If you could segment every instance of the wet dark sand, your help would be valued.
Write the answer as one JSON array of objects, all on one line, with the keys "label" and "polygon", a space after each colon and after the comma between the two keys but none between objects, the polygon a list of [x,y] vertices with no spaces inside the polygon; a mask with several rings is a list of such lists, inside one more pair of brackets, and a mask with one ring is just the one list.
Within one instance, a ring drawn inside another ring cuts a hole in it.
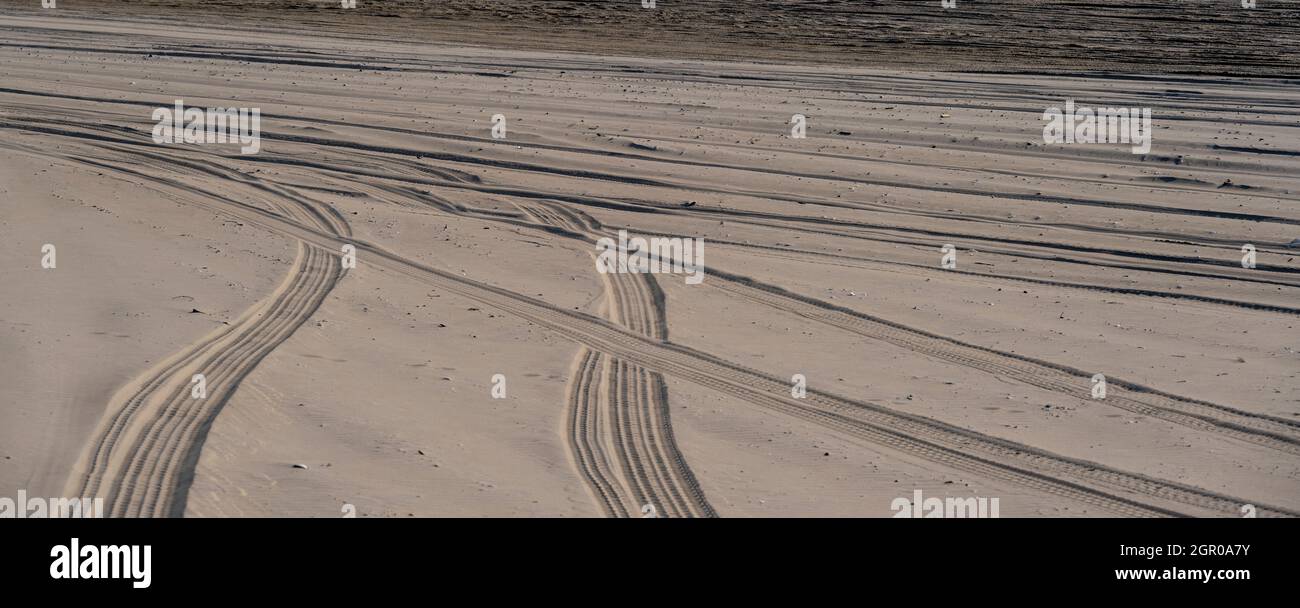
[{"label": "wet dark sand", "polygon": [[[693,59],[734,59],[842,64],[866,67],[1061,73],[1100,71],[1139,73],[1275,76],[1300,76],[1300,3],[1261,0],[1251,11],[1230,0],[1213,1],[1027,0],[959,0],[957,9],[943,10],[937,0],[788,0],[784,1],[658,0],[654,10],[643,9],[638,0],[600,1],[526,0],[358,0],[356,9],[343,10],[333,1],[221,0],[59,0],[59,14],[101,17],[141,16],[162,21],[266,30],[308,28],[341,36],[373,36],[539,50],[567,50],[619,55]],[[37,0],[2,0],[0,10],[13,14],[40,13]]]}]

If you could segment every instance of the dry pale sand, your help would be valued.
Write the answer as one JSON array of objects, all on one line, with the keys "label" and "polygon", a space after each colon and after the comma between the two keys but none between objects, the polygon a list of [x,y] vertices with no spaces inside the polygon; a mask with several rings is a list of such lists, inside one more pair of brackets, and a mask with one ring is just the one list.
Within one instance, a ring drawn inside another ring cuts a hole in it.
[{"label": "dry pale sand", "polygon": [[[1261,516],[1300,516],[1300,248],[1300,92],[1295,80],[1225,76],[1143,76],[988,74],[595,55],[385,39],[372,30],[318,36],[276,27],[252,31],[138,13],[91,19],[86,11],[52,14],[23,9],[0,15],[0,495],[103,496],[113,516],[343,516],[347,504],[360,516],[640,516],[648,504],[661,516],[891,516],[895,497],[998,497],[1001,516],[1239,516],[1247,503]],[[1044,146],[1042,112],[1068,98],[1094,105],[1153,108],[1154,147],[1142,156],[1121,145]],[[261,108],[261,152],[242,156],[232,144],[154,144],[152,111],[179,98],[190,105]],[[623,229],[638,235],[703,237],[707,254],[701,285],[672,274],[597,273],[595,240]],[[791,115],[808,116],[807,139],[790,138]],[[343,270],[339,255],[344,244],[357,247],[357,268]],[[507,116],[508,138],[492,139],[492,115]],[[943,244],[958,248],[957,268],[940,268]],[[57,246],[57,268],[41,268],[43,244]],[[1107,376],[1107,398],[1091,398],[1091,377]],[[204,373],[208,396],[193,400],[189,381]],[[807,397],[791,397],[793,375],[807,376]],[[1256,268],[1240,265],[1245,243],[1258,248]],[[493,398],[495,374],[505,376],[506,398]]]}]

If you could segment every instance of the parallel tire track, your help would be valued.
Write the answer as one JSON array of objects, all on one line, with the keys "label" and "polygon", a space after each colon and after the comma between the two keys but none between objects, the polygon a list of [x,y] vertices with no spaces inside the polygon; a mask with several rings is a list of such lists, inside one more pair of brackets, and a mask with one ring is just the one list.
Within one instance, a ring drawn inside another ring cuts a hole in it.
[{"label": "parallel tire track", "polygon": [[[571,384],[567,439],[581,476],[609,514],[625,516],[629,513],[640,513],[643,505],[652,505],[656,513],[673,517],[709,517],[716,516],[674,440],[670,423],[667,390],[662,376],[619,358],[611,358],[583,347],[580,351]],[[647,337],[662,340],[667,335],[663,297],[651,276],[603,275],[607,297],[607,311],[610,320]],[[599,469],[600,460],[591,448],[605,443],[607,430],[624,491],[620,492],[601,478],[608,475]],[[566,219],[544,206],[516,204],[522,211],[543,224],[564,226]],[[607,388],[592,403],[593,379],[607,378]],[[602,413],[599,417],[610,422],[607,426],[582,422],[590,418],[593,404]],[[611,509],[611,493],[631,502],[627,508]],[[593,367],[602,373],[592,373]]]},{"label": "parallel tire track", "polygon": [[[186,496],[209,427],[243,380],[274,349],[290,337],[315,312],[341,276],[335,258],[321,247],[300,242],[298,254],[287,278],[269,297],[243,314],[237,321],[181,351],[128,385],[110,403],[107,414],[68,485],[71,495],[104,497],[111,517],[183,516]],[[323,214],[301,199],[277,207],[287,215],[337,235],[347,226],[336,214]],[[192,398],[190,380],[194,374],[205,374],[207,397]]]},{"label": "parallel tire track", "polygon": [[613,473],[598,426],[604,422],[600,417],[599,396],[592,390],[601,384],[602,368],[601,355],[585,347],[580,347],[577,357],[574,375],[570,383],[566,439],[580,475],[607,515],[613,517],[627,517],[629,513],[627,507],[630,502],[625,491]]}]

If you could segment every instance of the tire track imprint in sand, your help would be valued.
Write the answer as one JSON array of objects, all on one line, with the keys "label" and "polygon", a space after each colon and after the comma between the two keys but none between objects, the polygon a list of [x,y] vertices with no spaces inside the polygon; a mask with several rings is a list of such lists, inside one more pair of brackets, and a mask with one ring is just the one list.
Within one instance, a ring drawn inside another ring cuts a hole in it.
[{"label": "tire track imprint in sand", "polygon": [[[579,472],[610,517],[642,512],[643,505],[652,505],[656,514],[672,517],[713,517],[717,516],[677,447],[672,432],[666,384],[662,376],[633,363],[582,347],[577,355],[571,385],[566,437]],[[605,315],[610,321],[658,341],[667,338],[665,299],[652,275],[602,274],[606,296]],[[544,205],[515,203],[516,207],[541,224],[568,228],[565,218]]]},{"label": "tire track imprint in sand", "polygon": [[[103,497],[111,517],[183,517],[188,491],[209,428],[241,383],[267,355],[285,341],[314,314],[343,273],[335,257],[320,246],[299,241],[297,256],[284,282],[266,299],[249,309],[236,321],[180,351],[126,385],[112,399],[96,433],[67,484],[68,495]],[[322,213],[300,197],[279,187],[261,186],[294,202],[287,204],[275,203],[276,209],[288,216],[335,235],[349,234],[345,221],[336,214]],[[208,393],[199,399],[192,398],[190,380],[194,374],[204,374]]]}]

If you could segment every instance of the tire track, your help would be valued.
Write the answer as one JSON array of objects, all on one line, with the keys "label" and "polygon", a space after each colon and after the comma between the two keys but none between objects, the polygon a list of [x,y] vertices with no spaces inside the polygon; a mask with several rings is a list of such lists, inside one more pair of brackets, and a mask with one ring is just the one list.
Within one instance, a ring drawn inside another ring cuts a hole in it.
[{"label": "tire track", "polygon": [[583,346],[577,355],[575,371],[570,383],[566,438],[578,472],[606,514],[612,517],[628,517],[627,505],[631,502],[619,480],[615,477],[602,438],[599,397],[593,390],[601,384],[603,376],[603,364],[600,359],[600,354]]},{"label": "tire track", "polygon": [[[100,426],[69,481],[68,490],[104,497],[110,517],[184,516],[186,497],[208,428],[242,382],[265,357],[288,338],[316,311],[342,274],[329,251],[300,241],[295,260],[286,279],[270,296],[244,313],[236,322],[191,345],[132,382],[114,397]],[[286,190],[262,185],[263,189],[291,200],[289,204],[275,204],[285,215],[339,236],[350,233],[338,212],[322,213],[307,201]],[[203,373],[209,391],[204,398],[191,397],[190,377]],[[171,159],[179,167],[188,164]],[[221,176],[236,182],[230,174]]]},{"label": "tire track", "polygon": [[[629,513],[640,513],[643,505],[652,505],[656,513],[671,517],[716,517],[673,438],[666,385],[662,376],[619,358],[581,348],[571,383],[568,423],[571,432],[566,434],[578,471],[610,516],[625,516]],[[605,286],[607,319],[632,331],[657,340],[666,339],[667,331],[663,294],[649,275],[608,274],[601,277]],[[615,467],[621,474],[621,494],[601,478],[609,475],[598,469],[600,459],[592,448],[608,441],[612,443]],[[515,203],[522,212],[539,223],[567,228],[567,218],[545,206]],[[608,378],[607,389],[594,401],[590,396],[600,377]],[[583,422],[591,418],[593,406],[599,419],[610,420],[608,427]],[[612,509],[610,503],[615,500],[611,495],[618,496],[628,508]],[[591,368],[601,369],[599,377]]]}]

